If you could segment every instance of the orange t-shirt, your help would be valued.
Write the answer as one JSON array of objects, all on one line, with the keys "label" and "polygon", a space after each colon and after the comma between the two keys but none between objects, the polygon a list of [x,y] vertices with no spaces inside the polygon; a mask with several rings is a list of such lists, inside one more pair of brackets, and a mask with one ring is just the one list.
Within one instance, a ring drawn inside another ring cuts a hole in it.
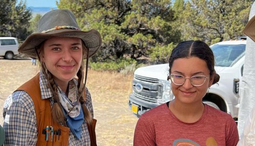
[{"label": "orange t-shirt", "polygon": [[139,119],[136,126],[134,138],[134,146],[197,146],[236,146],[239,139],[238,135],[237,126],[235,122],[230,115],[207,105],[205,105],[205,109],[201,119],[194,123],[185,123],[176,118],[172,112],[168,108],[167,104],[163,104],[143,114]]}]

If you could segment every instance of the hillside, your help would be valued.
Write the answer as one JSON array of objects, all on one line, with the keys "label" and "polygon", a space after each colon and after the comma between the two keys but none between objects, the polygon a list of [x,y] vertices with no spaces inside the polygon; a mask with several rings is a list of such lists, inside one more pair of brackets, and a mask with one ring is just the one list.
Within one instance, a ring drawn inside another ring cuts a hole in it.
[{"label": "hillside", "polygon": [[47,12],[53,9],[57,9],[57,7],[52,7],[54,8],[50,7],[28,7],[28,10],[29,8],[32,12],[32,15],[35,16],[36,14],[40,14],[43,15]]}]

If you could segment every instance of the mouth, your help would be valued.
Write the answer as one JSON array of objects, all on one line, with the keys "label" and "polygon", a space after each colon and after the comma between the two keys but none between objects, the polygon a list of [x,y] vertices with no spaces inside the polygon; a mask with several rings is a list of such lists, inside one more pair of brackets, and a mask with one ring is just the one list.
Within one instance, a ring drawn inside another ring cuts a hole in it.
[{"label": "mouth", "polygon": [[75,65],[58,65],[58,67],[64,70],[72,70],[73,69]]},{"label": "mouth", "polygon": [[180,90],[183,94],[189,96],[187,95],[191,95],[195,93],[195,91],[184,91]]}]

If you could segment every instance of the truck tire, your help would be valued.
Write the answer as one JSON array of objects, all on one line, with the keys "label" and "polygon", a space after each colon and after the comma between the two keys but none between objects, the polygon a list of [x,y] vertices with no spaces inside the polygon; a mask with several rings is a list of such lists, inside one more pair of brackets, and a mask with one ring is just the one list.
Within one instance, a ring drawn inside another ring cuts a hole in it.
[{"label": "truck tire", "polygon": [[214,103],[210,101],[203,101],[203,103],[215,108],[219,110],[221,109]]},{"label": "truck tire", "polygon": [[14,55],[12,52],[6,52],[5,55],[5,57],[3,58],[8,59],[13,59]]}]

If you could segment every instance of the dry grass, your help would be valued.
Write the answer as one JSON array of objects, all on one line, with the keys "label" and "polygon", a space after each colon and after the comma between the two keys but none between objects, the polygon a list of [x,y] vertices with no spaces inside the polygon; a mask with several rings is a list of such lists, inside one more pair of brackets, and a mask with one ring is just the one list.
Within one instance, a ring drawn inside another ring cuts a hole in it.
[{"label": "dry grass", "polygon": [[91,93],[93,101],[95,112],[95,118],[98,119],[97,127],[97,131],[98,145],[110,146],[121,145],[132,145],[133,138],[133,134],[135,126],[137,119],[132,113],[129,109],[128,104],[128,97],[132,90],[132,81],[133,75],[124,75],[119,73],[113,72],[100,72],[89,70],[88,75],[87,87],[88,87]]}]

